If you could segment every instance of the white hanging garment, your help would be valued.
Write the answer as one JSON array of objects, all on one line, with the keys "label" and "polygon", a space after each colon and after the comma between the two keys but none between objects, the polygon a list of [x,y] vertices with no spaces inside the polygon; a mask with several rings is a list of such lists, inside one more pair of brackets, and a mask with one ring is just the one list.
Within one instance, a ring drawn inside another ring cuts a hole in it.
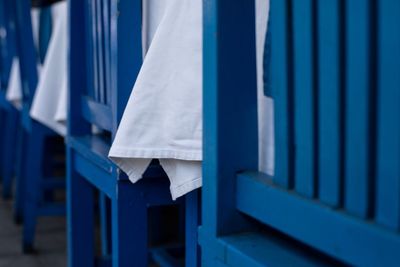
[{"label": "white hanging garment", "polygon": [[[19,111],[22,107],[22,98],[23,98],[21,81],[20,68],[19,61],[17,57],[13,59],[11,68],[10,79],[6,94],[6,99],[13,104]],[[31,8],[31,19],[33,35],[34,44],[37,50],[39,46],[39,22],[40,10],[37,8]],[[40,66],[38,66],[38,72],[40,75]]]},{"label": "white hanging garment", "polygon": [[39,34],[40,16],[40,8],[31,8],[31,16],[32,28],[34,43],[37,50],[38,52],[39,44]]},{"label": "white hanging garment", "polygon": [[143,13],[142,34],[142,38],[143,56],[147,53],[152,41],[155,34],[161,21],[164,17],[167,6],[169,0],[146,0],[142,2],[143,8]]},{"label": "white hanging garment", "polygon": [[[139,180],[146,169],[152,158],[158,158],[171,181],[171,195],[175,199],[201,186],[202,134],[202,0],[192,1],[170,0],[152,39],[141,70],[127,106],[109,155],[128,175],[133,182]],[[265,97],[263,93],[263,55],[269,4],[269,0],[257,0],[256,12],[257,42],[258,99],[259,117],[260,170],[272,175],[274,166],[273,105],[272,99]]]},{"label": "white hanging garment", "polygon": [[264,96],[263,66],[264,50],[265,39],[267,30],[267,24],[269,12],[269,0],[256,0],[256,31],[257,65],[257,75],[258,97],[258,112],[259,146],[259,170],[272,176],[274,175],[274,151],[275,147],[274,140],[274,110],[273,101],[271,98]]},{"label": "white hanging garment", "polygon": [[[148,9],[144,20],[150,20],[150,26],[148,37],[154,35],[146,55],[140,72],[128,103],[118,131],[109,155],[129,176],[132,182],[139,180],[153,158],[159,159],[171,182],[171,191],[173,200],[201,186],[202,134],[202,0],[173,0],[163,1],[155,0],[149,2]],[[153,29],[157,23],[158,27]]]},{"label": "white hanging garment", "polygon": [[19,61],[17,57],[16,56],[13,60],[11,68],[9,81],[8,86],[6,93],[6,98],[16,109],[21,110],[22,108],[22,87],[21,83],[20,66]]},{"label": "white hanging garment", "polygon": [[67,102],[67,45],[68,40],[67,23],[67,2],[63,1],[55,4],[51,7],[53,22],[53,29],[45,59],[41,73],[41,77],[38,84],[35,94],[30,112],[31,117],[42,123],[62,136],[66,136]]}]

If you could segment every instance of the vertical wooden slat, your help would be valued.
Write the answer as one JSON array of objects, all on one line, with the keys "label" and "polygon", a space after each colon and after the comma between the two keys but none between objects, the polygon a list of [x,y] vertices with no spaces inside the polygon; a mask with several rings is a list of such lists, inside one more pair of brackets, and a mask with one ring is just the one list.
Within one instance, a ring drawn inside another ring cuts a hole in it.
[{"label": "vertical wooden slat", "polygon": [[370,99],[371,86],[370,82],[371,52],[370,36],[371,32],[370,23],[371,19],[370,14],[371,0],[353,0],[351,1],[346,1],[346,46],[347,50],[346,89],[346,132],[345,136],[346,140],[345,159],[345,206],[346,210],[355,215],[362,217],[367,216],[368,210],[368,196],[370,188],[369,183],[370,175],[369,165],[373,163],[369,161],[370,157],[370,124],[371,120],[370,115],[371,106]]},{"label": "vertical wooden slat", "polygon": [[270,25],[271,29],[271,61],[271,79],[272,87],[275,103],[275,140],[276,144],[275,155],[276,159],[275,174],[274,181],[278,184],[287,188],[291,187],[293,176],[293,135],[292,108],[292,72],[291,35],[290,8],[291,0],[271,0],[271,21]]},{"label": "vertical wooden slat", "polygon": [[30,104],[33,99],[38,81],[37,64],[37,55],[35,50],[30,9],[30,1],[22,0],[20,1],[16,1],[16,37],[17,47],[19,58],[21,81],[23,101]]},{"label": "vertical wooden slat", "polygon": [[97,19],[96,23],[97,31],[97,37],[96,42],[97,46],[98,70],[98,79],[99,83],[98,85],[99,101],[100,103],[104,103],[105,82],[104,77],[105,79],[104,64],[104,51],[103,40],[104,36],[103,31],[103,16],[102,18],[103,12],[103,5],[105,1],[101,0],[94,0],[97,2],[96,5],[96,15]]},{"label": "vertical wooden slat", "polygon": [[308,197],[313,197],[315,192],[314,184],[316,175],[315,170],[316,157],[315,152],[316,139],[315,130],[315,106],[314,97],[316,94],[315,88],[314,67],[314,53],[316,48],[313,41],[314,36],[313,21],[314,12],[313,11],[315,0],[292,0],[293,24],[294,63],[294,99],[295,147],[295,187],[296,191]]},{"label": "vertical wooden slat", "polygon": [[97,38],[98,40],[97,27],[97,18],[96,14],[97,10],[97,0],[87,0],[91,3],[90,6],[90,12],[89,14],[90,18],[89,18],[92,28],[91,33],[91,37],[88,38],[92,38],[92,43],[93,47],[92,48],[93,54],[92,52],[93,58],[92,56],[93,66],[93,88],[94,98],[96,101],[99,100],[99,68],[98,53]]},{"label": "vertical wooden slat", "polygon": [[400,223],[400,32],[398,28],[400,24],[400,1],[396,0],[378,0],[379,20],[379,33],[378,37],[379,43],[378,80],[378,112],[377,171],[377,189],[376,218],[379,223],[393,229],[399,229]]},{"label": "vertical wooden slat", "polygon": [[319,77],[319,104],[319,154],[319,199],[325,203],[334,206],[338,206],[340,201],[341,165],[342,148],[341,127],[342,94],[341,81],[341,68],[342,64],[341,55],[341,15],[341,0],[324,0],[318,2],[318,62],[319,69],[318,73]]},{"label": "vertical wooden slat", "polygon": [[236,208],[236,173],[240,170],[257,169],[258,163],[257,98],[257,83],[255,31],[255,1],[229,0],[204,0],[203,5],[204,12],[203,73],[203,101],[207,107],[204,111],[204,152],[203,183],[204,189],[203,202],[204,214],[203,221],[204,231],[212,237],[240,231],[246,229],[248,225],[242,215]]},{"label": "vertical wooden slat", "polygon": [[92,20],[91,11],[92,9],[91,4],[91,0],[88,0],[84,1],[85,14],[87,14],[84,19],[85,23],[84,29],[85,37],[85,46],[86,54],[85,52],[87,76],[86,83],[86,94],[91,97],[93,98],[94,96],[94,89],[93,91],[94,83],[94,68],[93,53],[92,30]]},{"label": "vertical wooden slat", "polygon": [[110,105],[110,97],[109,97],[111,94],[110,89],[111,91],[110,70],[111,66],[110,65],[110,0],[105,0],[103,11],[104,29],[104,44],[103,42],[105,54],[104,52],[105,77],[105,89],[104,96],[105,104]]},{"label": "vertical wooden slat", "polygon": [[115,135],[136,79],[142,65],[142,36],[141,32],[142,18],[141,8],[142,4],[142,0],[120,0],[110,2],[110,11],[111,15],[110,26],[110,43],[112,94],[110,95],[113,118],[113,125],[112,134]]}]

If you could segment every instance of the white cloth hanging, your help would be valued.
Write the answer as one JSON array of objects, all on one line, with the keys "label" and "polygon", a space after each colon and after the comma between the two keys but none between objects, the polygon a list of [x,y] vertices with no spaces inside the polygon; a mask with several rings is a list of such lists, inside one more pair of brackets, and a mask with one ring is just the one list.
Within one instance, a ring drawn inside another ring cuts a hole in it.
[{"label": "white cloth hanging", "polygon": [[66,127],[67,111],[67,57],[68,33],[67,29],[68,9],[66,2],[60,2],[55,4],[51,8],[53,23],[53,28],[44,63],[42,68],[41,75],[35,94],[30,112],[31,117],[42,123],[59,134],[65,136],[67,131]]},{"label": "white cloth hanging", "polygon": [[[6,95],[6,99],[11,103],[19,110],[22,108],[22,101],[23,97],[22,90],[20,70],[20,66],[19,61],[17,57],[15,57],[12,63],[10,75],[10,81],[7,90]],[[39,32],[40,8],[31,8],[31,19],[34,44],[37,50],[39,46]],[[38,66],[38,72],[40,75],[40,66]]]},{"label": "white cloth hanging", "polygon": [[[152,9],[152,5],[147,11],[158,15],[146,17],[155,22],[157,16],[159,24],[155,31],[154,38],[145,44],[150,44],[147,54],[127,106],[109,155],[128,175],[132,182],[140,180],[152,158],[159,159],[171,182],[171,192],[173,200],[201,186],[202,134],[202,0],[170,0],[161,2],[168,3],[164,12]],[[269,4],[269,0],[257,0],[256,24],[257,30],[257,54],[260,156],[260,170],[272,175],[274,163],[273,158],[274,149],[273,122],[273,101],[263,95],[263,55]],[[150,33],[143,36],[152,36],[151,31]]]},{"label": "white cloth hanging", "polygon": [[22,87],[21,83],[20,66],[19,61],[17,57],[14,57],[11,68],[9,81],[8,86],[6,93],[6,98],[16,109],[21,110],[22,108]]},{"label": "white cloth hanging", "polygon": [[273,99],[264,96],[263,65],[265,39],[267,30],[267,24],[269,12],[269,0],[256,0],[256,34],[257,68],[258,105],[258,119],[259,141],[259,171],[266,173],[272,176],[274,175],[274,165],[275,161],[274,156],[275,149],[274,136],[274,106]]},{"label": "white cloth hanging", "polygon": [[202,154],[201,150],[202,126],[202,11],[202,0],[169,0],[163,1],[155,0],[148,2],[145,19],[151,22],[146,24],[151,26],[146,36],[154,36],[151,41],[140,72],[127,106],[109,155],[129,176],[132,182],[139,180],[153,158],[159,159],[171,182],[171,192],[174,199],[201,186],[201,166]]}]

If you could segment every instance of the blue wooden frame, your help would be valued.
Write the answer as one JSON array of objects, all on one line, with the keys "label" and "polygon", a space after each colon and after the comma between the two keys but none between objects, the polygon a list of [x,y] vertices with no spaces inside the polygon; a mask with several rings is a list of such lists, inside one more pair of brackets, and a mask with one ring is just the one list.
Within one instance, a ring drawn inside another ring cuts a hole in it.
[{"label": "blue wooden frame", "polygon": [[[170,195],[168,180],[160,166],[151,165],[145,174],[145,178],[133,185],[107,157],[111,142],[103,133],[94,134],[91,128],[93,124],[105,132],[111,133],[111,140],[115,135],[124,110],[142,63],[142,29],[141,0],[110,0],[106,1],[92,0],[70,0],[70,23],[69,112],[67,146],[68,176],[68,256],[69,266],[94,266],[93,233],[93,189],[97,189],[111,201],[111,256],[107,244],[103,246],[101,262],[112,260],[112,266],[147,266],[150,258],[163,266],[177,266],[178,262],[162,249],[154,249],[149,252],[147,231],[148,227],[147,215],[149,206],[181,205],[182,201],[173,202]],[[199,194],[195,191],[187,196],[186,209],[186,255],[187,266],[197,266],[199,259],[197,240],[197,229],[199,220],[198,207]],[[102,221],[106,221],[107,211],[102,208]],[[108,229],[103,223],[102,231],[104,239]],[[100,203],[104,203],[104,199],[100,198]]]},{"label": "blue wooden frame", "polygon": [[397,266],[400,260],[399,209],[400,201],[399,180],[400,141],[399,132],[399,77],[397,73],[400,54],[400,33],[395,26],[400,20],[400,4],[396,0],[376,1],[328,1],[272,0],[270,21],[271,47],[270,78],[275,110],[275,177],[270,177],[257,171],[256,71],[254,29],[254,1],[226,0],[204,0],[204,103],[204,145],[203,223],[200,232],[204,266],[313,266],[345,264],[360,266]]},{"label": "blue wooden frame", "polygon": [[0,44],[0,112],[2,133],[1,138],[1,145],[2,149],[0,157],[0,175],[2,179],[3,191],[3,198],[7,199],[11,197],[12,185],[13,177],[15,173],[15,166],[17,137],[18,113],[15,109],[6,99],[6,95],[12,62],[16,53],[15,48],[15,40],[14,17],[15,11],[13,5],[9,0],[4,0],[0,5],[0,25],[2,33]]},{"label": "blue wooden frame", "polygon": [[[65,181],[57,177],[53,177],[45,172],[51,163],[51,151],[45,150],[46,146],[45,143],[51,138],[57,137],[57,134],[38,122],[32,119],[29,114],[31,105],[36,88],[38,80],[37,64],[40,60],[33,40],[33,36],[30,11],[32,3],[28,0],[15,1],[16,15],[16,39],[18,54],[20,65],[21,81],[23,92],[22,110],[20,112],[21,129],[18,160],[17,181],[15,204],[15,218],[17,222],[23,220],[23,240],[22,244],[24,252],[29,253],[34,250],[35,231],[38,216],[60,216],[65,214],[65,204],[56,202],[51,199],[46,199],[44,196],[46,191],[65,188]],[[45,34],[49,31],[41,31]]]}]

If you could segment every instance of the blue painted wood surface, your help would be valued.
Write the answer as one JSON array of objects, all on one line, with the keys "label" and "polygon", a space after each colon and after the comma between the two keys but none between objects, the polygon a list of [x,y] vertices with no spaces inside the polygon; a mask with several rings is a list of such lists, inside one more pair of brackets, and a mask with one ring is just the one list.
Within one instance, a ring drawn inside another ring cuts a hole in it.
[{"label": "blue painted wood surface", "polygon": [[292,46],[291,40],[292,24],[290,14],[289,0],[283,0],[281,1],[271,1],[271,9],[275,12],[270,12],[271,30],[271,81],[272,91],[275,100],[274,109],[276,128],[275,141],[277,149],[275,155],[276,159],[275,170],[276,174],[274,178],[277,183],[287,188],[293,187],[294,169],[294,138],[292,109],[293,107],[293,80],[290,78],[293,72],[293,56],[291,48]]},{"label": "blue painted wood surface", "polygon": [[316,116],[317,112],[315,100],[318,96],[316,88],[316,80],[314,71],[316,62],[315,57],[316,48],[314,39],[315,13],[315,1],[311,0],[292,0],[291,4],[293,21],[293,56],[294,104],[295,150],[296,154],[295,161],[295,190],[300,193],[308,197],[314,197],[316,189],[316,172],[317,168],[316,153],[317,138],[316,131]]},{"label": "blue painted wood surface", "polygon": [[374,145],[372,137],[373,115],[374,117],[372,98],[373,83],[372,60],[372,52],[371,47],[373,40],[371,37],[372,31],[372,19],[371,15],[372,1],[362,1],[346,1],[346,83],[346,102],[345,147],[345,194],[344,198],[346,210],[358,216],[366,217],[370,211],[369,202],[369,195],[372,185],[370,181],[373,175],[371,167],[373,166],[371,151]]},{"label": "blue painted wood surface", "polygon": [[343,50],[344,35],[344,31],[342,19],[343,6],[341,1],[331,0],[325,1],[318,1],[318,33],[318,73],[318,126],[319,130],[318,149],[318,177],[319,183],[318,191],[319,199],[325,203],[337,207],[341,204],[342,200],[343,172],[343,123],[343,104],[344,56]]},{"label": "blue painted wood surface", "polygon": [[[257,167],[248,167],[249,173],[237,168],[238,174],[224,171],[235,169],[241,156],[249,157],[251,148],[245,148],[236,140],[238,125],[249,132],[242,139],[253,138],[253,128],[241,120],[250,113],[235,114],[234,102],[245,99],[242,105],[246,105],[252,86],[250,79],[245,91],[237,80],[248,78],[253,63],[241,60],[234,68],[232,61],[241,59],[242,53],[252,54],[252,49],[243,47],[243,43],[250,43],[253,38],[239,32],[242,48],[235,48],[237,42],[226,33],[245,27],[243,21],[253,21],[255,17],[242,6],[242,1],[220,1],[204,1],[204,105],[208,107],[204,112],[204,155],[203,224],[200,230],[200,243],[202,247],[202,262],[204,266],[283,266],[282,257],[288,260],[287,266],[298,266],[300,261],[313,266],[346,264],[358,266],[397,266],[400,259],[399,209],[400,201],[400,179],[398,163],[400,159],[398,107],[400,102],[398,70],[400,39],[396,28],[399,18],[400,7],[396,0],[374,1],[272,0],[270,21],[271,45],[270,81],[275,109],[275,177],[269,177],[257,171]],[[224,80],[227,70],[242,67],[242,77],[230,76],[233,82],[228,89]],[[252,219],[246,222],[240,215],[230,221],[218,213],[226,210],[231,214],[240,211]],[[268,255],[269,251],[286,240],[289,244],[282,245],[287,256],[279,256],[280,252]],[[243,13],[234,20],[229,20],[239,6]],[[236,151],[230,151],[225,141],[235,144]],[[291,256],[298,255],[299,251],[308,255],[295,260]],[[228,124],[233,113],[237,126]],[[243,245],[239,240],[241,235],[245,236]],[[237,53],[224,58],[232,50]],[[221,188],[235,188],[223,192]],[[232,198],[235,204],[232,212]],[[224,133],[224,141],[219,138]]]},{"label": "blue painted wood surface", "polygon": [[265,175],[256,173],[247,173],[238,175],[238,208],[247,214],[288,235],[351,265],[360,266],[397,266],[400,250],[400,235],[390,230],[382,228],[375,224],[349,215],[313,200],[306,199],[297,194],[283,190],[273,184],[271,179]]},{"label": "blue painted wood surface", "polygon": [[400,77],[397,72],[400,62],[400,36],[396,26],[400,19],[400,3],[397,1],[384,0],[378,1],[379,19],[379,27],[378,31],[379,47],[380,52],[378,62],[378,93],[377,97],[378,101],[377,145],[376,194],[376,216],[379,223],[394,230],[399,230],[400,224],[400,166],[399,162],[400,154],[400,114],[399,110],[400,106]]},{"label": "blue painted wood surface", "polygon": [[[237,189],[234,180],[236,172],[247,169],[254,169],[258,167],[257,100],[255,30],[255,4],[251,1],[205,0],[203,4],[204,19],[203,42],[203,87],[203,102],[206,107],[203,112],[204,123],[203,127],[203,163],[202,228],[202,240],[213,240],[220,236],[248,229],[250,225],[235,207],[236,197],[235,193]],[[216,266],[219,249],[215,249],[213,242],[202,244],[202,263],[206,262],[206,266]]]}]

